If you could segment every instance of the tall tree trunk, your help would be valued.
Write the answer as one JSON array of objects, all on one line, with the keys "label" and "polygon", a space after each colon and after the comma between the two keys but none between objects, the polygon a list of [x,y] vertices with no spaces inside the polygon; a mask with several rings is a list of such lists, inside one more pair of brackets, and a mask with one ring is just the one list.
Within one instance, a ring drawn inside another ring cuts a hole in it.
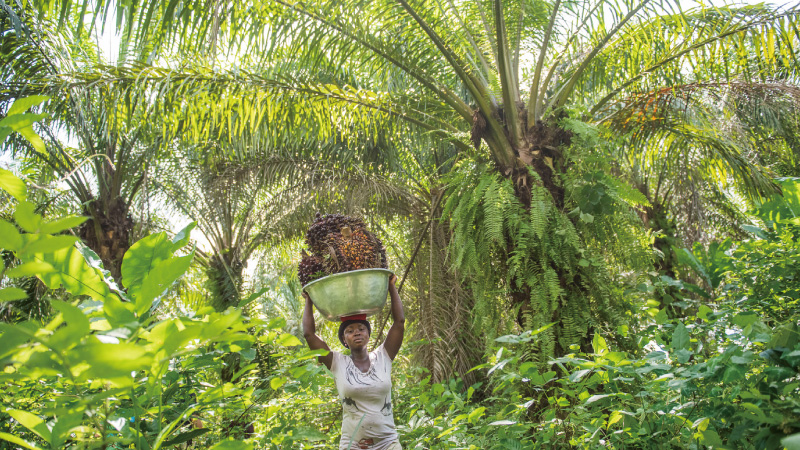
[{"label": "tall tree trunk", "polygon": [[208,267],[206,271],[208,278],[208,288],[211,295],[211,303],[216,311],[223,311],[232,306],[237,306],[241,299],[243,283],[243,277],[244,263],[239,259],[237,250],[227,250],[222,252],[222,255],[214,254],[210,259]]},{"label": "tall tree trunk", "polygon": [[445,258],[446,249],[449,244],[449,225],[433,219],[416,262],[416,268],[414,302],[410,302],[412,316],[414,320],[415,338],[425,341],[414,354],[417,363],[429,370],[433,382],[441,382],[457,375],[463,380],[465,386],[469,386],[479,381],[480,373],[469,370],[481,363],[484,343],[473,324],[474,297],[471,291],[462,286],[459,274],[452,270]]},{"label": "tall tree trunk", "polygon": [[[513,182],[516,195],[526,209],[530,210],[532,198],[532,187],[537,184],[543,187],[550,193],[554,207],[574,224],[577,218],[568,216],[565,207],[565,190],[562,184],[563,178],[569,167],[569,162],[565,158],[563,152],[571,143],[572,133],[555,124],[557,119],[547,122],[540,121],[528,129],[526,121],[527,111],[521,110],[519,116],[522,120],[524,133],[519,148],[513,149],[517,158],[517,167],[504,171]],[[575,337],[565,332],[564,308],[573,308],[588,307],[588,302],[582,306],[566,304],[543,311],[531,302],[533,288],[524,279],[527,274],[520,274],[521,281],[511,283],[521,286],[511,293],[511,302],[517,309],[517,322],[522,329],[531,329],[530,317],[544,314],[550,316],[545,321],[559,324],[552,328],[553,342],[552,352],[557,357],[569,352],[569,344],[579,344],[583,350],[590,351],[594,330],[593,326],[587,326],[578,343],[573,341]],[[580,273],[573,273],[551,260],[548,268],[554,272],[562,292],[569,296],[579,293],[578,297],[589,300],[593,295],[590,284],[584,282]],[[516,251],[510,238],[507,242],[507,250],[509,255]]]},{"label": "tall tree trunk", "polygon": [[[225,250],[221,255],[215,253],[210,259],[207,271],[208,281],[207,285],[212,297],[210,302],[216,311],[224,311],[229,307],[235,307],[239,305],[242,293],[244,263],[240,261],[237,250]],[[223,356],[224,366],[220,374],[223,382],[235,382],[234,375],[241,369],[241,355],[237,352],[230,352]]]},{"label": "tall tree trunk", "polygon": [[121,278],[121,266],[124,255],[131,246],[131,233],[135,224],[129,212],[129,206],[120,196],[112,199],[93,199],[84,205],[84,214],[90,217],[79,229],[79,236],[87,246],[99,256],[104,266],[118,283]]}]

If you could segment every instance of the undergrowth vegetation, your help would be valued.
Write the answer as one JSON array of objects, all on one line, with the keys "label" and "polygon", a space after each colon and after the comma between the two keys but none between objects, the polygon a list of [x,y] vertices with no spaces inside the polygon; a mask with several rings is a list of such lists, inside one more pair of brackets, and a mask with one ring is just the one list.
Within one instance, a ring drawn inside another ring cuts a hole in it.
[{"label": "undergrowth vegetation", "polygon": [[[153,234],[133,244],[122,262],[122,287],[98,264],[96,254],[62,231],[82,221],[79,217],[42,218],[25,199],[25,185],[4,171],[3,188],[18,197],[12,224],[3,220],[0,246],[13,253],[16,262],[4,268],[3,301],[21,300],[28,295],[13,283],[35,276],[67,300],[51,299],[54,312],[47,320],[0,324],[0,350],[3,414],[1,438],[13,448],[127,448],[156,449],[190,445],[196,448],[233,449],[335,448],[341,411],[332,382],[298,338],[287,331],[284,318],[265,321],[246,314],[248,298],[239,307],[218,312],[209,306],[189,315],[165,317],[157,313],[159,300],[188,268],[194,250],[187,248],[191,226],[171,237],[164,233]],[[497,337],[485,363],[475,368],[482,381],[468,387],[459,378],[435,384],[424,369],[410,365],[407,349],[398,356],[395,375],[396,421],[404,447],[436,449],[638,448],[797,448],[800,432],[800,334],[798,328],[800,247],[796,219],[781,219],[777,206],[765,204],[760,211],[769,227],[757,230],[758,238],[683,251],[694,278],[705,287],[663,276],[661,281],[676,287],[690,315],[673,320],[655,303],[640,307],[645,327],[623,330],[636,349],[615,349],[601,333],[595,333],[590,350],[572,344],[569,354],[541,363],[534,355],[551,324],[518,334]],[[230,383],[219,378],[229,352],[239,353],[242,364]],[[797,188],[796,180],[785,180],[787,193]],[[657,289],[651,284],[641,284],[643,292]]]}]

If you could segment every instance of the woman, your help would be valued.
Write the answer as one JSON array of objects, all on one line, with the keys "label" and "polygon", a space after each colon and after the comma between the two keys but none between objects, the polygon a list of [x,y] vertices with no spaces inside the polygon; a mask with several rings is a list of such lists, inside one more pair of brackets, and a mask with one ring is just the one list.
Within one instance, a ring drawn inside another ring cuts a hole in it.
[{"label": "woman", "polygon": [[384,342],[372,352],[367,351],[371,330],[365,315],[343,317],[338,331],[339,341],[352,352],[348,357],[333,350],[316,334],[311,298],[303,292],[306,302],[303,317],[304,336],[311,350],[328,350],[328,354],[317,358],[332,372],[343,409],[343,420],[339,449],[401,450],[393,418],[391,398],[391,373],[392,363],[402,344],[404,333],[404,313],[402,304],[395,286],[396,276],[392,275],[389,281],[389,290],[393,323]]}]

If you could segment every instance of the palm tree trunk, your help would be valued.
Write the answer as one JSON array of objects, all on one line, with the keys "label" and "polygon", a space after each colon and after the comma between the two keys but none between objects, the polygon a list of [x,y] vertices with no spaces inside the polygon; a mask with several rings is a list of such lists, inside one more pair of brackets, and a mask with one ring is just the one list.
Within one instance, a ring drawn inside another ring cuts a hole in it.
[{"label": "palm tree trunk", "polygon": [[[502,172],[513,181],[516,196],[529,211],[531,207],[533,185],[543,186],[551,194],[553,203],[560,214],[567,215],[565,208],[565,190],[561,182],[568,168],[568,163],[565,159],[562,150],[570,145],[573,133],[558,126],[555,119],[547,123],[540,121],[530,127],[523,123],[524,133],[519,148],[514,148],[518,166]],[[522,286],[510,293],[511,304],[517,309],[517,323],[523,329],[530,329],[531,325],[529,318],[535,316],[548,316],[544,321],[558,323],[552,330],[553,339],[550,350],[541,349],[543,354],[552,352],[553,356],[561,356],[569,352],[569,345],[577,343],[585,350],[590,350],[594,331],[592,326],[588,326],[578,342],[574,342],[575,338],[567,328],[563,315],[563,308],[544,307],[532,304],[532,288],[525,280],[527,274],[519,274],[520,280],[512,280],[511,285]],[[573,298],[589,299],[593,296],[588,283],[581,282],[581,274],[570,273],[567,269],[551,261],[548,266],[555,274],[562,292]],[[508,256],[516,250],[511,239],[507,239]],[[526,123],[527,111],[522,110],[518,116]],[[576,218],[567,216],[570,222],[574,224]],[[584,307],[577,304],[565,307]]]},{"label": "palm tree trunk", "polygon": [[244,265],[239,259],[234,250],[224,251],[222,255],[215,254],[211,257],[206,271],[208,278],[208,288],[212,296],[211,301],[212,306],[218,311],[224,311],[231,306],[237,306],[241,299],[243,283],[243,275]]},{"label": "palm tree trunk", "polygon": [[481,362],[483,345],[479,332],[475,328],[473,321],[474,296],[470,290],[461,284],[459,274],[452,270],[445,258],[446,249],[449,244],[449,224],[434,220],[430,225],[420,257],[417,258],[414,295],[416,301],[409,302],[409,309],[415,319],[415,337],[424,340],[425,344],[421,345],[414,354],[415,361],[429,370],[433,382],[441,382],[456,376],[460,377],[468,387],[478,381],[481,374],[477,371],[468,372]]},{"label": "palm tree trunk", "polygon": [[118,197],[110,200],[101,199],[93,199],[84,205],[84,214],[90,217],[79,229],[79,236],[87,246],[95,252],[101,259],[104,267],[108,270],[115,281],[119,282],[121,278],[121,267],[124,255],[131,246],[131,233],[135,224],[129,212],[129,207],[122,198]]},{"label": "palm tree trunk", "polygon": [[[211,302],[216,311],[224,311],[229,307],[235,307],[239,305],[242,294],[244,264],[240,261],[235,251],[227,250],[220,255],[215,253],[210,259],[206,272],[208,276],[208,288],[212,295]],[[229,352],[222,357],[225,365],[222,369],[220,375],[223,382],[235,382],[234,375],[241,369],[241,355],[237,352]]]}]

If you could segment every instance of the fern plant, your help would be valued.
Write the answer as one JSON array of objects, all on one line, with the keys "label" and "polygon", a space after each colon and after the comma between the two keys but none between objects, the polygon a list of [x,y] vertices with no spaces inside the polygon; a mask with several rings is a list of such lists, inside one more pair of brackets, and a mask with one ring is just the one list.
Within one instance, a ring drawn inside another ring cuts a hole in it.
[{"label": "fern plant", "polygon": [[[643,230],[635,209],[647,203],[639,192],[610,175],[601,158],[572,158],[576,167],[571,176],[556,181],[564,188],[564,206],[559,206],[553,201],[551,193],[541,182],[528,187],[530,194],[529,208],[521,202],[512,181],[496,172],[491,164],[473,157],[459,163],[448,178],[449,190],[443,214],[450,222],[453,234],[450,249],[452,263],[469,283],[476,297],[474,318],[490,340],[514,326],[526,330],[546,327],[532,350],[532,359],[546,363],[551,357],[566,354],[573,344],[588,349],[596,332],[629,324],[636,306],[626,299],[624,285],[639,281],[635,274],[652,264],[649,235]],[[588,148],[565,149],[565,159],[572,152],[593,153]],[[531,171],[532,180],[538,176]]]}]

